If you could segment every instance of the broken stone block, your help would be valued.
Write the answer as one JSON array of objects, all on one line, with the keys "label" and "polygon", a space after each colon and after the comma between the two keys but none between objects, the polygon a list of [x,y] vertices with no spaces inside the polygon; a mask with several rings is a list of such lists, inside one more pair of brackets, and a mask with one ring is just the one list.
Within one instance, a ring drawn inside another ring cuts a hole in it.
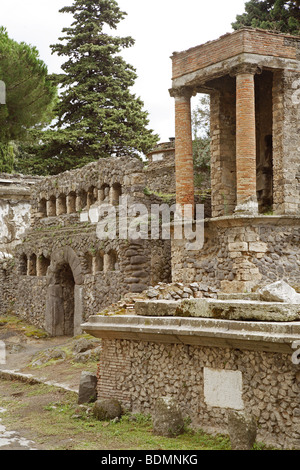
[{"label": "broken stone block", "polygon": [[82,371],[81,375],[79,388],[78,399],[78,404],[89,403],[93,402],[96,400],[97,396],[97,376],[89,372]]},{"label": "broken stone block", "polygon": [[280,281],[275,282],[264,287],[259,290],[260,300],[264,301],[277,302],[300,303],[300,295],[289,285],[285,281],[280,280]]},{"label": "broken stone block", "polygon": [[116,399],[107,399],[103,400],[97,400],[94,405],[93,409],[93,413],[96,419],[100,421],[113,420],[117,418],[120,418],[122,414],[122,407],[118,400]]},{"label": "broken stone block", "polygon": [[228,429],[231,445],[232,450],[251,450],[255,442],[257,434],[257,428],[255,420],[253,416],[247,413],[240,411],[235,411],[231,410],[228,414]]},{"label": "broken stone block", "polygon": [[101,351],[101,346],[97,347],[99,348],[94,348],[75,355],[73,359],[75,363],[76,362],[81,363],[86,363],[90,361],[97,362],[98,362],[100,357]]},{"label": "broken stone block", "polygon": [[80,338],[74,342],[73,349],[74,353],[77,354],[82,353],[95,348],[98,347],[99,347],[100,341],[98,340],[86,338]]},{"label": "broken stone block", "polygon": [[153,434],[166,437],[175,437],[183,432],[184,424],[183,418],[180,410],[175,400],[171,397],[162,397],[157,399],[152,419],[153,421]]}]

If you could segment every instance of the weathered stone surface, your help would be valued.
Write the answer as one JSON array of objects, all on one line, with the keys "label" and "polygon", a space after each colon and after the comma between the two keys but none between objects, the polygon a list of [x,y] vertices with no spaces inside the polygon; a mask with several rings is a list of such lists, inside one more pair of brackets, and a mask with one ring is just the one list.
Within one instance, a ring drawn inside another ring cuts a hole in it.
[{"label": "weathered stone surface", "polygon": [[153,421],[153,434],[168,437],[175,437],[179,435],[183,432],[184,424],[182,414],[174,398],[170,397],[162,397],[157,399],[155,406],[154,412],[152,417]]},{"label": "weathered stone surface", "polygon": [[135,307],[135,311],[138,315],[153,316],[177,316],[177,310],[179,303],[178,301],[160,300],[150,301],[152,300],[146,301],[141,301],[136,301]]},{"label": "weathered stone surface", "polygon": [[63,349],[59,348],[55,348],[51,349],[46,349],[46,350],[36,354],[32,359],[31,364],[31,366],[40,366],[52,360],[56,361],[59,360],[64,360],[66,357],[66,353]]},{"label": "weathered stone surface", "polygon": [[283,321],[295,321],[300,320],[300,307],[296,304],[291,304],[279,302],[266,302],[246,300],[231,300],[204,299],[190,298],[177,301],[152,300],[146,301],[136,301],[135,310],[138,315],[149,316],[197,317],[235,320]]},{"label": "weathered stone surface", "polygon": [[97,392],[97,376],[89,372],[83,372],[81,374],[78,397],[78,404],[88,403],[92,402],[96,400]]},{"label": "weathered stone surface", "polygon": [[253,416],[241,411],[235,411],[231,410],[228,414],[228,430],[230,438],[232,450],[251,450],[255,442],[257,434],[257,427],[256,422]]},{"label": "weathered stone surface", "polygon": [[268,285],[259,290],[260,299],[264,301],[277,302],[300,303],[300,294],[294,289],[289,285],[285,282],[281,280],[274,283]]},{"label": "weathered stone surface", "polygon": [[119,401],[115,399],[108,399],[104,400],[97,400],[94,405],[93,409],[93,413],[96,418],[100,421],[111,420],[118,418],[120,418],[122,414],[122,407]]},{"label": "weathered stone surface", "polygon": [[100,341],[92,338],[86,338],[82,337],[84,338],[80,338],[74,342],[73,349],[74,353],[79,354],[77,353],[82,353],[92,349],[98,347],[100,343]]},{"label": "weathered stone surface", "polygon": [[100,360],[101,350],[101,346],[76,354],[74,357],[74,362],[83,363],[85,363],[91,361],[97,362]]}]

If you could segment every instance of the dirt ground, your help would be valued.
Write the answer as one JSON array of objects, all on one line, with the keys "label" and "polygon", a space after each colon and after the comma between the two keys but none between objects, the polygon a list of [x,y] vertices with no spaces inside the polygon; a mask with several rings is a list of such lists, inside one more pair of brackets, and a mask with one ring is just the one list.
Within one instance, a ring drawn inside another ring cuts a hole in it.
[{"label": "dirt ground", "polygon": [[[53,338],[43,337],[27,337],[22,327],[13,327],[0,324],[0,341],[5,344],[5,363],[0,364],[0,450],[18,450],[43,449],[51,447],[62,446],[68,448],[68,437],[64,443],[61,435],[48,437],[45,445],[36,443],[34,433],[25,425],[28,416],[37,416],[42,414],[48,404],[69,399],[68,390],[75,392],[73,400],[75,405],[82,371],[97,372],[97,364],[95,360],[83,363],[74,361],[74,355],[72,351],[75,343],[78,342],[78,338],[62,337]],[[37,357],[42,356],[49,351],[64,351],[68,351],[67,356],[63,359],[50,360],[40,365],[32,366],[32,360]],[[43,393],[39,392],[33,395],[34,387],[27,384],[30,377],[44,383],[54,383],[55,387],[46,387]],[[1,407],[1,403],[15,403],[19,413],[16,427],[13,407],[6,414]],[[4,362],[2,355],[0,362]],[[20,376],[24,377],[24,380],[20,380]]]},{"label": "dirt ground", "polygon": [[75,367],[70,367],[70,360],[60,360],[50,361],[43,366],[32,367],[31,362],[36,355],[52,349],[71,349],[76,340],[69,337],[43,338],[28,337],[21,331],[16,330],[0,326],[0,339],[6,346],[6,356],[5,364],[0,364],[0,370],[10,371],[33,376],[43,381],[52,381],[63,385],[77,391],[79,387],[81,372],[85,370],[93,370],[96,374],[97,366],[95,362],[93,364],[77,363]]}]

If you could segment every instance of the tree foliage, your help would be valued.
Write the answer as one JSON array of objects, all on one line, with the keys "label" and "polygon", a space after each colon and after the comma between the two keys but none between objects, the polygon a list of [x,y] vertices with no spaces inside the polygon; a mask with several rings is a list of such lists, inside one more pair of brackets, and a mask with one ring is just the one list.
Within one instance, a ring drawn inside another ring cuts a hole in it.
[{"label": "tree foliage", "polygon": [[51,121],[53,108],[56,101],[57,94],[57,90],[49,78],[47,68],[43,61],[39,58],[39,54],[36,48],[26,44],[23,42],[19,43],[9,38],[6,28],[0,27],[0,79],[5,85],[5,98],[4,103],[0,104],[0,171],[4,171],[8,172],[13,170],[13,146],[11,142],[24,140],[27,136],[30,129],[35,127],[44,126]]},{"label": "tree foliage", "polygon": [[210,171],[210,145],[211,141],[210,134],[210,100],[209,95],[202,95],[199,100],[197,105],[193,108],[192,115],[193,143],[193,154],[195,174],[195,184],[198,188],[202,183],[205,175],[209,175]]},{"label": "tree foliage", "polygon": [[125,62],[120,54],[123,49],[131,47],[135,41],[130,37],[120,37],[110,34],[126,14],[120,10],[115,0],[74,0],[73,5],[61,8],[60,13],[72,13],[74,20],[71,26],[63,29],[64,36],[59,38],[59,43],[51,46],[52,52],[66,58],[62,68],[63,73],[57,77],[61,90],[60,99],[56,109],[57,118],[52,128],[43,134],[35,146],[31,146],[31,152],[43,156],[40,171],[52,174],[82,166],[97,159],[112,156],[137,155],[141,152],[146,153],[157,143],[158,137],[147,127],[149,123],[147,112],[143,110],[143,102],[131,92],[137,76],[134,68]]},{"label": "tree foliage", "polygon": [[245,12],[241,15],[237,15],[236,20],[232,25],[233,29],[236,30],[246,26],[250,27],[276,31],[296,35],[300,35],[300,0],[251,0],[245,3]]}]

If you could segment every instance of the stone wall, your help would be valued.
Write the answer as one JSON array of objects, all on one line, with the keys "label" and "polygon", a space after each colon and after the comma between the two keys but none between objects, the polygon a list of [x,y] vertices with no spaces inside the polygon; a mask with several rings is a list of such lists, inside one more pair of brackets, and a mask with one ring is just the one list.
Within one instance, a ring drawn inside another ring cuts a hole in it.
[{"label": "stone wall", "polygon": [[145,168],[145,172],[147,183],[147,188],[149,191],[161,194],[175,195],[176,191],[175,170],[175,142],[173,141],[167,143],[159,144],[148,156],[148,163]]},{"label": "stone wall", "polygon": [[300,87],[300,73],[289,70],[275,72],[274,77],[273,96],[274,104],[273,127],[273,138],[274,192],[274,204],[273,209],[276,214],[298,214],[300,207],[299,174],[299,145],[300,139],[298,130],[300,115],[300,97],[299,93]]},{"label": "stone wall", "polygon": [[2,258],[0,261],[0,284],[1,288],[0,291],[0,303],[1,307],[0,310],[2,314],[4,313],[6,314],[14,312],[14,306],[16,295],[16,287],[14,269],[14,260],[10,258]]},{"label": "stone wall", "polygon": [[235,136],[236,130],[235,103],[236,103],[235,93],[235,80],[229,76],[224,79],[214,81],[215,90],[211,95],[211,177],[212,199],[212,216],[215,217],[233,214],[236,204],[236,140]]},{"label": "stone wall", "polygon": [[50,317],[58,313],[62,317],[66,308],[66,298],[72,299],[77,324],[119,300],[126,293],[139,293],[158,282],[169,282],[171,278],[171,249],[169,240],[136,240],[129,238],[102,239],[98,237],[97,224],[88,217],[92,210],[101,208],[102,204],[108,203],[116,207],[117,225],[119,221],[118,203],[120,195],[128,197],[128,203],[142,203],[147,207],[151,207],[154,198],[145,194],[145,176],[142,162],[136,159],[112,159],[95,162],[81,169],[46,178],[36,184],[33,191],[31,224],[22,240],[15,249],[9,272],[14,282],[7,282],[8,277],[2,268],[3,286],[1,294],[7,301],[1,303],[1,313],[6,311],[13,302],[15,313],[38,326],[51,330],[54,324],[50,321]]},{"label": "stone wall", "polygon": [[26,230],[30,225],[30,216],[32,189],[34,185],[42,179],[38,177],[31,177],[19,175],[2,174],[0,176],[0,224],[1,228],[0,235],[0,252],[13,253],[14,248],[20,241]]},{"label": "stone wall", "polygon": [[227,433],[227,408],[223,397],[219,406],[210,402],[205,376],[206,372],[216,372],[219,377],[229,371],[231,383],[238,378],[240,398],[238,403],[229,405],[243,408],[256,418],[258,429],[258,440],[270,445],[286,448],[300,448],[300,436],[299,419],[300,407],[299,384],[300,380],[299,369],[291,362],[291,357],[285,354],[246,350],[226,349],[177,344],[162,344],[149,342],[120,340],[102,340],[101,362],[99,366],[98,398],[116,398],[133,412],[151,413],[157,399],[163,396],[171,396],[176,399],[184,415],[192,420],[192,425],[208,431]]},{"label": "stone wall", "polygon": [[[63,262],[63,258],[60,254],[61,250],[71,249],[76,254],[83,276],[82,312],[84,316],[82,320],[95,313],[100,311],[119,300],[121,296],[128,292],[141,292],[160,281],[168,282],[170,278],[170,244],[159,240],[152,242],[148,240],[143,241],[112,241],[104,242],[98,239],[93,226],[75,229],[71,227],[64,230],[53,226],[47,231],[36,230],[29,233],[25,243],[19,246],[16,252],[13,269],[14,282],[6,286],[6,295],[13,299],[15,312],[33,323],[37,324],[41,327],[45,327],[45,312],[48,287],[53,284],[53,277]],[[109,263],[113,253],[115,257],[112,264]],[[36,269],[31,268],[34,262],[38,265]],[[44,272],[41,266],[45,266]]]},{"label": "stone wall", "polygon": [[299,248],[300,226],[298,217],[289,217],[263,216],[256,218],[240,218],[232,217],[206,220],[204,234],[204,247],[198,251],[186,251],[186,240],[172,240],[172,270],[173,280],[185,283],[197,281],[225,292],[250,292],[258,286],[282,279],[299,290],[300,286],[300,265]]}]

